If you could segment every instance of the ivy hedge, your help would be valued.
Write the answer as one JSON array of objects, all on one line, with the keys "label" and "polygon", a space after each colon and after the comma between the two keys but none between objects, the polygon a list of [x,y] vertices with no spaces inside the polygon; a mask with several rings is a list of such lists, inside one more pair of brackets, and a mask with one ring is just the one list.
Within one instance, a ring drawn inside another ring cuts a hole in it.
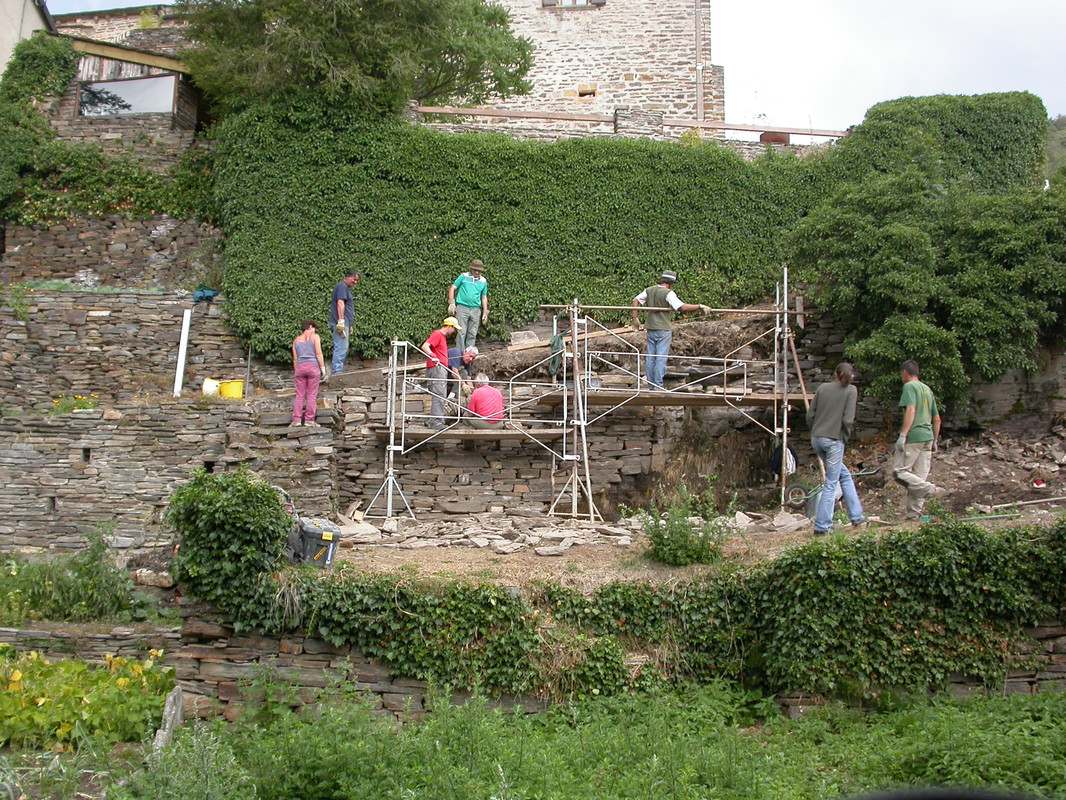
[{"label": "ivy hedge", "polygon": [[[989,531],[973,524],[950,520],[907,531],[812,542],[766,564],[745,568],[728,565],[700,580],[678,584],[611,583],[588,596],[555,584],[542,585],[531,599],[502,586],[361,574],[343,565],[333,573],[280,565],[279,499],[266,485],[234,473],[218,477],[202,474],[176,494],[166,515],[179,533],[182,578],[193,592],[214,602],[240,628],[280,633],[297,629],[338,646],[353,645],[385,664],[394,674],[489,692],[536,692],[558,697],[604,694],[658,683],[731,678],[770,690],[862,695],[891,687],[920,688],[943,686],[952,674],[970,675],[993,685],[1021,661],[1011,648],[1025,626],[1066,611],[1066,520],[1051,527]],[[269,536],[234,523],[246,503],[255,504],[254,518],[266,520]],[[631,672],[625,654],[642,654],[647,661]]]},{"label": "ivy hedge", "polygon": [[281,363],[288,361],[291,339],[306,315],[324,317],[331,287],[350,267],[362,271],[352,347],[366,356],[381,356],[394,336],[419,343],[438,325],[446,307],[446,287],[474,256],[485,260],[493,313],[487,337],[535,318],[539,303],[566,303],[575,297],[593,304],[624,305],[665,268],[679,271],[681,298],[716,305],[737,305],[771,294],[785,256],[784,235],[843,188],[898,171],[917,157],[935,166],[940,180],[980,191],[1025,185],[1035,179],[1046,136],[1046,119],[1040,99],[1025,93],[968,97],[911,98],[873,107],[866,122],[831,149],[804,159],[770,154],[750,164],[715,143],[672,143],[624,139],[575,139],[546,144],[489,135],[457,136],[395,122],[369,122],[330,110],[258,107],[223,121],[217,134],[215,198],[228,239],[224,281],[236,330],[259,353]]}]

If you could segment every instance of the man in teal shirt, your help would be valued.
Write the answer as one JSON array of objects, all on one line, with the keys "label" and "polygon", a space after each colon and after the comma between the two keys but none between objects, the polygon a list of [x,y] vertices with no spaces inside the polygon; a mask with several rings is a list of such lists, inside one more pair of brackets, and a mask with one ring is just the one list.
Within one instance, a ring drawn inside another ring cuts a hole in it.
[{"label": "man in teal shirt", "polygon": [[941,420],[933,394],[930,388],[919,380],[919,367],[915,361],[907,360],[901,366],[901,377],[903,385],[899,406],[905,409],[899,437],[896,442],[893,475],[894,480],[906,489],[906,505],[908,513],[915,517],[921,517],[925,500],[931,497],[942,497],[946,492],[927,480],[931,464],[931,454],[936,450],[941,428]]},{"label": "man in teal shirt", "polygon": [[475,346],[479,325],[487,322],[489,314],[487,292],[487,281],[482,275],[484,264],[480,259],[474,259],[471,264],[469,271],[460,275],[448,289],[448,315],[456,317],[461,326],[455,345],[462,350]]}]

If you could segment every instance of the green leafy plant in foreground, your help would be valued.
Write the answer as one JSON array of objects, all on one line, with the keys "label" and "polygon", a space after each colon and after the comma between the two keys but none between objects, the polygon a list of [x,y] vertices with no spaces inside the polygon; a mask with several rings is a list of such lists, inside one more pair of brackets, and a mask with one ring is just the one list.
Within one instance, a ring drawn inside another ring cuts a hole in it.
[{"label": "green leafy plant in foreground", "polygon": [[[218,793],[217,774],[235,777],[235,797],[268,797],[274,800],[332,800],[349,797],[488,798],[550,798],[561,799],[665,797],[695,800],[711,797],[751,800],[826,800],[903,787],[953,786],[1005,790],[1042,798],[1062,797],[1066,791],[1066,693],[955,700],[949,698],[921,699],[890,712],[864,712],[835,705],[811,710],[799,720],[784,719],[769,700],[722,681],[672,692],[600,698],[559,705],[535,716],[491,707],[483,697],[453,706],[444,692],[426,698],[432,713],[401,728],[374,714],[368,704],[341,698],[298,714],[287,710],[263,724],[253,712],[227,728],[195,723],[179,733],[170,756],[153,761],[149,771],[131,780],[122,799],[152,800],[175,797],[164,789],[190,785],[189,772],[218,769],[219,773],[203,776]],[[254,773],[255,792],[241,779]]]},{"label": "green leafy plant in foreground", "polygon": [[26,620],[75,621],[105,621],[126,622],[148,618],[153,612],[156,602],[151,596],[137,591],[127,571],[116,566],[106,541],[106,530],[97,530],[88,535],[89,547],[75,553],[29,560],[19,558],[9,559],[0,566],[0,624],[14,626],[23,624]]},{"label": "green leafy plant in foreground", "polygon": [[49,662],[36,652],[18,653],[8,644],[0,642],[0,746],[75,749],[89,741],[139,741],[158,726],[166,696],[173,686],[172,670],[158,666],[156,661],[163,653],[154,650],[142,661],[107,655],[105,667],[94,667],[78,661]]}]

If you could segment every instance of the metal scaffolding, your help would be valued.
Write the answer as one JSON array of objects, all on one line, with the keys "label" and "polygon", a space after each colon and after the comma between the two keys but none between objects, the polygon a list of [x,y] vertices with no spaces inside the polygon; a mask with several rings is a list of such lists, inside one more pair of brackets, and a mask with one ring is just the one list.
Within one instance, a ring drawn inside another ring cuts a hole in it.
[{"label": "metal scaffolding", "polygon": [[[386,440],[384,481],[367,508],[366,517],[395,517],[397,508],[416,518],[397,477],[396,459],[439,439],[488,440],[527,440],[550,454],[552,501],[548,515],[603,520],[595,503],[589,463],[588,427],[625,406],[712,406],[732,408],[780,441],[783,453],[788,449],[789,403],[807,400],[789,320],[788,273],[785,269],[772,308],[710,309],[716,315],[765,315],[768,328],[721,356],[667,356],[673,384],[669,390],[652,387],[643,375],[647,357],[634,344],[592,316],[601,312],[633,312],[632,306],[585,306],[576,299],[566,306],[544,305],[540,307],[568,320],[570,335],[552,337],[559,350],[547,354],[508,380],[495,383],[505,398],[504,420],[497,430],[476,430],[465,426],[459,386],[453,399],[443,398],[447,405],[445,425],[441,430],[425,427],[430,418],[424,407],[432,395],[423,374],[425,354],[409,341],[393,341],[388,366],[386,424],[381,432]],[[772,337],[772,359],[745,357],[753,346]],[[790,395],[790,354],[803,394]],[[772,423],[768,425],[751,411],[755,408],[772,408]],[[555,477],[560,464],[569,467],[567,478],[557,487]],[[781,468],[781,504],[786,502],[786,476]],[[544,417],[544,409],[555,409],[554,417]],[[380,499],[384,508],[374,513]]]}]

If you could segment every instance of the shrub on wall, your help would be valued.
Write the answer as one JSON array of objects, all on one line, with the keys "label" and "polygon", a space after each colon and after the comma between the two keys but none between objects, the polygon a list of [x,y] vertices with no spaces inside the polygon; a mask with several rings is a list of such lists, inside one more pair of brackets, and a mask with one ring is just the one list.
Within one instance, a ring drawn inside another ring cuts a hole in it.
[{"label": "shrub on wall", "polygon": [[168,501],[164,521],[176,531],[178,547],[173,563],[174,576],[185,583],[201,599],[213,603],[240,622],[246,612],[245,606],[255,602],[261,575],[275,567],[294,519],[284,511],[277,489],[242,467],[234,472],[208,473],[201,469],[194,471],[192,480],[176,489]]}]

